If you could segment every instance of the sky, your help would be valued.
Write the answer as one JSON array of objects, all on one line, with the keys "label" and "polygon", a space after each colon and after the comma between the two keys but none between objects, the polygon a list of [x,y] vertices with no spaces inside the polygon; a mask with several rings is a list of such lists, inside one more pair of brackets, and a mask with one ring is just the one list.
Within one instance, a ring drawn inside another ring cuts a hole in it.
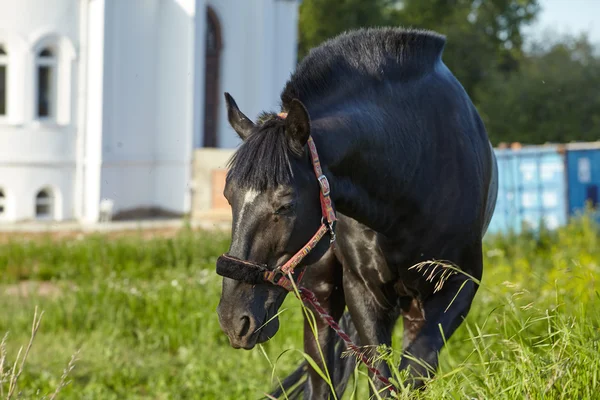
[{"label": "sky", "polygon": [[577,35],[581,33],[587,32],[591,41],[600,46],[600,0],[540,0],[540,4],[542,9],[537,18],[537,20],[526,32],[537,38],[541,38],[548,29],[561,34],[566,34]]}]

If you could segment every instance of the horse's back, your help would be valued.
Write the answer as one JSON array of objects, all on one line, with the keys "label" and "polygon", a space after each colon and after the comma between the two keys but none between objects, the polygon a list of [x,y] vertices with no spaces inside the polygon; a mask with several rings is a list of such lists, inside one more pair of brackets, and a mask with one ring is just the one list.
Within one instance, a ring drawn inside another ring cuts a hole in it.
[{"label": "horse's back", "polygon": [[485,231],[488,223],[487,216],[490,203],[487,196],[493,171],[488,137],[480,117],[465,90],[442,60],[445,38],[432,32],[388,28],[364,30],[342,35],[314,49],[301,63],[281,94],[284,107],[295,97],[305,104],[311,116],[312,126],[318,136],[326,136],[328,130],[344,131],[349,140],[360,139],[370,155],[365,154],[364,165],[373,168],[384,159],[386,184],[382,186],[378,180],[370,180],[367,190],[379,193],[386,201],[386,206],[397,209],[396,215],[388,215],[388,210],[375,213],[382,220],[406,221],[414,216],[423,225],[430,224],[434,227],[446,232]]},{"label": "horse's back", "polygon": [[[401,162],[408,162],[416,166],[408,191],[416,202],[423,204],[421,211],[432,222],[436,222],[459,234],[463,231],[477,231],[485,233],[494,210],[497,193],[497,167],[494,154],[480,116],[467,93],[444,63],[440,60],[435,70],[411,85],[397,85],[396,91],[398,98],[395,104],[400,113],[404,132],[395,139],[412,144],[413,150]],[[397,127],[398,121],[392,121],[394,113],[387,111],[390,129]],[[411,87],[406,91],[405,86]]]}]

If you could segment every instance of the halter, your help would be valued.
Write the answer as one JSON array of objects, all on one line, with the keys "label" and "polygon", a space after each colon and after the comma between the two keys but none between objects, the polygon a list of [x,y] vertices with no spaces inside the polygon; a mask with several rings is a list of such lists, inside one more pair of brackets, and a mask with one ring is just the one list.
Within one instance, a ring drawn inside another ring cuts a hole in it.
[{"label": "halter", "polygon": [[[320,187],[320,199],[322,215],[321,226],[305,246],[284,264],[271,269],[266,265],[240,259],[227,254],[221,255],[217,260],[217,274],[236,280],[253,284],[257,284],[265,281],[282,287],[289,291],[293,291],[293,285],[290,279],[295,269],[300,263],[317,245],[326,233],[330,234],[330,245],[334,243],[336,239],[334,225],[337,220],[330,196],[330,186],[327,177],[323,174],[317,150],[312,137],[309,136],[307,143],[310,151],[313,168]],[[278,117],[283,119],[287,118],[287,113],[279,113]],[[302,279],[303,271],[298,278],[298,282]]]},{"label": "halter", "polygon": [[[320,199],[322,215],[321,225],[316,233],[303,248],[284,264],[271,270],[265,265],[239,259],[227,254],[221,255],[217,260],[217,274],[236,280],[254,284],[268,282],[284,288],[289,291],[293,291],[292,275],[296,267],[317,245],[326,233],[331,234],[330,245],[334,243],[336,239],[334,227],[336,219],[337,220],[330,196],[330,186],[328,180],[322,171],[317,151],[313,139],[309,136],[307,143],[310,151],[314,171],[320,186]],[[369,359],[366,355],[339,326],[334,318],[330,316],[320,304],[315,294],[311,291],[304,287],[298,287],[299,293],[301,299],[312,306],[320,316],[337,334],[345,343],[348,349],[356,355],[367,367],[393,394],[396,390],[389,380],[374,366],[373,360]],[[279,113],[277,117],[285,119],[288,113]],[[303,270],[296,281],[299,283],[304,272]]]}]

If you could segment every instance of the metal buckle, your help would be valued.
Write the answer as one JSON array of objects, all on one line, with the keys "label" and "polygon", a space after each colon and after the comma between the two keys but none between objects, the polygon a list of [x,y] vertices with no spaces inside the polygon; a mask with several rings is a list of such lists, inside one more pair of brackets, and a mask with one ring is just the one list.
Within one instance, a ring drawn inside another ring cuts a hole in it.
[{"label": "metal buckle", "polygon": [[333,229],[332,224],[329,224],[330,235],[331,235],[330,241],[330,245],[334,243],[335,243],[336,239],[336,234],[334,230]]},{"label": "metal buckle", "polygon": [[323,174],[318,177],[318,180],[321,187],[322,194],[325,196],[329,195],[330,193],[330,186],[327,177]]},{"label": "metal buckle", "polygon": [[285,275],[279,266],[277,267],[271,271],[272,277],[269,281],[273,284],[277,285],[278,281]]},{"label": "metal buckle", "polygon": [[323,216],[321,220],[322,224],[326,226],[330,235],[330,244],[333,244],[336,240],[336,235],[334,227],[334,223],[336,222],[330,222],[325,219],[327,218]]},{"label": "metal buckle", "polygon": [[335,223],[328,223],[328,225],[331,237],[330,240],[330,244],[333,244],[336,240],[336,235],[333,224]]}]

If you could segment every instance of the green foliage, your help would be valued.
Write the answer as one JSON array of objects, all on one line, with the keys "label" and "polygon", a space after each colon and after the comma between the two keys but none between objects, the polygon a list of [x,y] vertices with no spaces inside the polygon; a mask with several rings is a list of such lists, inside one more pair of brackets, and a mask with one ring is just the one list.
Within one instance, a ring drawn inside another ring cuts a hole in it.
[{"label": "green foliage", "polygon": [[550,142],[561,143],[573,141],[593,141],[600,140],[600,93],[597,89],[600,85],[600,58],[594,54],[594,49],[585,36],[577,38],[564,38],[549,45],[542,46],[537,44],[529,57],[522,62],[519,70],[509,75],[495,74],[491,76],[486,86],[478,88],[477,97],[481,113],[493,143],[504,141],[516,141],[535,144]]},{"label": "green foliage", "polygon": [[354,28],[380,26],[397,26],[412,27],[435,30],[447,36],[448,42],[444,57],[445,61],[454,72],[470,94],[474,95],[476,86],[485,81],[487,74],[496,70],[508,72],[515,70],[522,57],[522,46],[523,42],[522,27],[533,20],[539,9],[538,0],[491,0],[487,1],[475,0],[304,0],[300,8],[299,43],[299,59],[308,53],[309,49],[340,33]]},{"label": "green foliage", "polygon": [[409,0],[400,2],[404,7],[392,12],[392,20],[399,25],[430,29],[444,34],[447,38],[447,44],[444,54],[444,61],[457,77],[470,95],[476,100],[476,88],[485,85],[489,74],[498,71],[509,73],[517,69],[523,57],[522,45],[524,40],[522,32],[522,28],[533,20],[539,9],[538,0],[493,0],[489,1],[471,0]]},{"label": "green foliage", "polygon": [[304,57],[312,47],[316,47],[324,41],[344,31],[364,27],[383,25],[387,23],[385,12],[388,5],[394,1],[387,0],[304,0],[300,6],[299,25],[299,48],[298,55],[300,59]]},{"label": "green foliage", "polygon": [[[281,330],[272,340],[252,351],[233,350],[219,327],[216,312],[220,291],[220,279],[213,270],[216,257],[227,249],[228,235],[183,230],[177,237],[146,240],[138,236],[114,239],[100,235],[76,240],[13,242],[0,247],[0,332],[9,332],[6,360],[16,360],[18,346],[28,342],[36,304],[45,314],[18,385],[23,398],[39,399],[54,392],[72,355],[80,350],[67,382],[58,399],[223,399],[257,398],[275,384],[271,376],[282,379],[304,359],[302,352],[302,310],[293,295],[285,300],[280,318]],[[535,234],[489,236],[485,242],[485,273],[469,317],[449,341],[441,356],[440,373],[417,398],[541,399],[546,398],[593,399],[600,390],[600,296],[600,243],[598,227],[585,216],[556,231]],[[356,390],[352,382],[344,398],[365,399],[369,390],[363,366],[356,373]],[[384,355],[396,366],[400,357],[401,322],[394,332],[394,350]]]},{"label": "green foliage", "polygon": [[550,142],[591,141],[600,140],[600,63],[600,59],[585,36],[577,39],[556,37],[544,41],[545,45],[534,44],[532,51],[525,52],[523,28],[535,20],[541,9],[539,0],[304,0],[300,8],[299,43],[299,58],[304,57],[311,48],[340,33],[353,28],[380,26],[399,26],[429,29],[442,33],[448,38],[443,60],[457,77],[480,111],[493,144],[517,141],[530,144]]}]

